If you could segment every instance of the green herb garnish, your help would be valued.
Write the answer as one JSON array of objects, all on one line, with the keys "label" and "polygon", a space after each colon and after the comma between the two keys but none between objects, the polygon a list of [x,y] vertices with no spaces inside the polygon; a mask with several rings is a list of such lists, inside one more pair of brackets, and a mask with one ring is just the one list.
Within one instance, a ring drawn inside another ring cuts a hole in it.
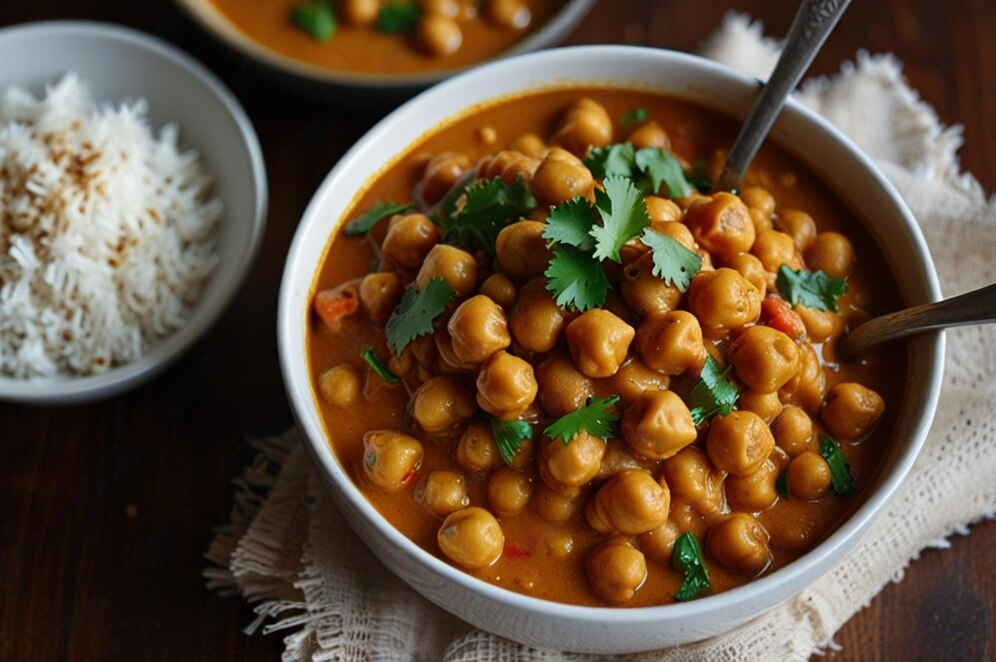
[{"label": "green herb garnish", "polygon": [[782,472],[778,477],[775,484],[776,491],[783,499],[788,499],[790,495],[787,483],[787,472]]},{"label": "green herb garnish", "polygon": [[605,302],[610,285],[598,260],[588,253],[569,247],[558,247],[553,250],[554,256],[545,272],[547,279],[547,289],[553,294],[558,305],[566,309],[583,311],[602,306]]},{"label": "green herb garnish", "polygon": [[652,250],[653,274],[683,292],[687,290],[693,278],[701,268],[702,258],[696,253],[691,251],[669,236],[651,229],[647,227],[640,240]]},{"label": "green herb garnish", "polygon": [[716,415],[723,416],[729,415],[735,406],[739,397],[739,393],[728,377],[732,369],[732,364],[721,371],[719,365],[709,354],[701,372],[699,379],[692,388],[688,397],[693,422],[697,426]]},{"label": "green herb garnish", "polygon": [[550,246],[555,243],[571,246],[583,251],[591,251],[594,247],[594,238],[591,234],[592,227],[596,224],[598,216],[588,200],[583,197],[579,196],[572,200],[559,204],[551,210],[545,224],[542,236],[547,239]]},{"label": "green herb garnish", "polygon": [[688,179],[689,183],[702,193],[709,193],[712,188],[712,183],[707,173],[707,164],[702,159],[697,159],[693,164],[693,170],[691,175]]},{"label": "green herb garnish", "polygon": [[641,107],[637,107],[631,111],[621,116],[619,120],[621,124],[626,125],[644,122],[648,119],[648,114],[645,108]]},{"label": "green herb garnish", "polygon": [[611,176],[603,181],[604,191],[596,189],[596,206],[601,216],[602,225],[593,225],[589,233],[595,240],[594,257],[602,260],[609,259],[621,263],[620,248],[629,241],[641,235],[643,231],[650,223],[644,198],[632,181],[623,177]]},{"label": "green herb garnish", "polygon": [[420,10],[416,3],[399,0],[391,0],[381,8],[375,26],[377,31],[390,34],[408,31],[414,27],[420,18]]},{"label": "green herb garnish", "polygon": [[794,270],[783,263],[779,268],[776,279],[776,286],[779,294],[793,306],[800,303],[805,306],[823,311],[839,312],[836,300],[848,290],[846,280],[830,276],[822,271],[811,272],[802,270]]},{"label": "green herb garnish", "polygon": [[387,344],[398,357],[412,341],[419,337],[433,332],[433,321],[445,310],[447,305],[456,297],[456,293],[448,282],[439,276],[430,279],[422,289],[412,287],[407,290],[386,324]]},{"label": "green herb garnish", "polygon": [[673,598],[678,601],[687,601],[699,597],[703,592],[711,589],[711,584],[699,544],[692,532],[685,532],[676,539],[673,549],[672,558],[672,566],[677,570],[684,573],[682,584]]},{"label": "green herb garnish", "polygon": [[447,243],[456,243],[466,246],[478,245],[486,249],[493,255],[495,251],[495,243],[498,235],[503,228],[517,221],[528,214],[537,205],[537,201],[529,189],[518,178],[511,184],[505,184],[499,176],[489,180],[472,184],[465,189],[465,204],[458,210],[443,217],[441,223],[444,232],[443,241]]},{"label": "green herb garnish", "polygon": [[363,359],[373,371],[377,375],[390,384],[397,384],[400,378],[393,374],[388,367],[376,354],[373,346],[368,346],[360,353]]},{"label": "green herb garnish", "polygon": [[635,162],[638,168],[650,178],[651,184],[651,192],[660,194],[662,184],[666,186],[669,197],[674,198],[682,198],[691,194],[694,190],[687,180],[679,161],[674,155],[657,148],[644,148],[637,151],[635,155]]},{"label": "green herb garnish", "polygon": [[627,177],[632,180],[635,186],[643,193],[662,194],[662,184],[666,189],[666,194],[673,198],[685,197],[693,192],[692,186],[687,179],[680,162],[674,155],[658,148],[649,147],[636,150],[631,143],[618,143],[590,150],[584,162],[596,179],[603,179],[613,176]]},{"label": "green herb garnish", "polygon": [[633,179],[637,172],[635,161],[635,149],[630,142],[609,145],[597,148],[592,148],[584,160],[585,166],[589,168],[595,179],[603,180],[608,177],[613,176],[625,177]]},{"label": "green herb garnish", "polygon": [[613,434],[615,425],[621,416],[611,411],[612,407],[619,402],[619,396],[612,395],[604,398],[589,397],[585,405],[575,411],[562,416],[544,430],[543,434],[552,440],[560,437],[565,445],[571,441],[583,430],[593,436],[598,437],[607,442]]},{"label": "green herb garnish", "polygon": [[502,420],[489,415],[491,429],[500,455],[509,466],[513,464],[515,454],[522,446],[525,441],[532,440],[534,432],[531,424],[522,420]]},{"label": "green herb garnish", "polygon": [[412,205],[408,204],[398,204],[385,201],[376,201],[369,210],[350,221],[344,228],[344,233],[350,236],[361,235],[370,231],[381,220],[397,214],[406,212],[412,209]]},{"label": "green herb garnish", "polygon": [[839,443],[829,436],[822,434],[819,437],[819,446],[820,454],[829,466],[831,474],[831,486],[835,493],[841,496],[846,496],[854,493],[854,484],[848,461],[842,451]]},{"label": "green herb garnish", "polygon": [[319,42],[327,42],[332,36],[336,29],[336,19],[330,3],[326,0],[307,0],[293,9],[290,15],[291,22]]}]

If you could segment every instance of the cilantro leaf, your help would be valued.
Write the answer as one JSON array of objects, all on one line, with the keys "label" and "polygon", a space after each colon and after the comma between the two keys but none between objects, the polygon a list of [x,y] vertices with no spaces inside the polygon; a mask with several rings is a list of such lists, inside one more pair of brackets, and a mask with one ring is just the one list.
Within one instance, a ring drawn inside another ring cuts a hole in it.
[{"label": "cilantro leaf", "polygon": [[607,258],[617,262],[621,262],[619,251],[623,245],[632,239],[639,236],[650,223],[645,202],[641,193],[629,179],[612,175],[603,181],[604,191],[596,191],[596,205],[604,224],[592,226],[590,233],[595,239],[594,257],[603,260]]},{"label": "cilantro leaf", "polygon": [[612,176],[624,177],[633,179],[635,169],[635,150],[632,144],[627,142],[608,145],[603,147],[592,148],[584,160],[584,164],[591,172],[595,179],[603,180]]},{"label": "cilantro leaf", "polygon": [[381,8],[375,26],[377,31],[385,33],[395,33],[408,31],[413,28],[418,21],[421,13],[416,3],[402,0],[391,0]]},{"label": "cilantro leaf", "polygon": [[790,495],[787,483],[787,472],[782,472],[778,477],[775,484],[776,491],[779,496],[785,499],[788,499]]},{"label": "cilantro leaf", "polygon": [[831,485],[834,492],[843,497],[854,493],[854,484],[848,461],[842,451],[839,443],[831,437],[821,434],[819,438],[820,454],[830,467],[831,477]]},{"label": "cilantro leaf", "polygon": [[457,296],[451,285],[444,278],[434,277],[429,280],[422,289],[412,287],[407,290],[385,325],[388,345],[397,357],[416,338],[433,332],[433,321],[445,310],[447,305]]},{"label": "cilantro leaf", "polygon": [[605,398],[593,397],[588,398],[586,405],[561,417],[545,429],[543,434],[552,439],[560,437],[565,445],[571,441],[583,430],[589,434],[607,441],[612,436],[615,424],[619,419],[620,415],[609,410],[621,399],[616,394]]},{"label": "cilantro leaf", "polygon": [[817,310],[839,312],[836,300],[848,290],[846,280],[830,276],[822,271],[812,272],[792,269],[783,263],[779,268],[776,280],[776,286],[779,294],[793,306],[798,303]]},{"label": "cilantro leaf", "polygon": [[534,432],[532,426],[529,422],[521,420],[502,420],[489,415],[491,429],[500,455],[507,464],[513,465],[515,453],[521,448],[524,441],[532,440]]},{"label": "cilantro leaf", "polygon": [[583,251],[589,251],[594,248],[594,240],[589,231],[597,223],[597,216],[589,201],[583,197],[579,196],[572,200],[561,203],[551,210],[544,228],[542,236],[549,241],[549,245],[556,243],[572,246]]},{"label": "cilantro leaf", "polygon": [[658,148],[649,147],[638,150],[635,155],[635,162],[639,170],[651,178],[651,192],[655,194],[660,193],[662,182],[667,188],[668,196],[672,198],[681,198],[690,195],[693,191],[677,158],[673,155]]},{"label": "cilantro leaf", "polygon": [[653,275],[662,279],[668,284],[676,287],[683,292],[687,290],[693,278],[702,267],[702,258],[696,253],[688,249],[669,236],[647,227],[640,240],[652,250]]},{"label": "cilantro leaf", "polygon": [[693,163],[693,173],[687,178],[690,184],[696,188],[700,193],[709,193],[712,188],[712,183],[707,173],[707,166],[704,160],[698,159]]},{"label": "cilantro leaf", "polygon": [[373,346],[368,346],[360,353],[363,359],[373,371],[377,375],[390,384],[398,384],[399,378],[391,372],[387,366],[376,354]]},{"label": "cilantro leaf", "polygon": [[686,531],[677,538],[674,544],[672,556],[672,565],[675,569],[684,573],[682,584],[673,598],[678,601],[686,601],[694,599],[700,596],[702,592],[710,590],[711,584],[699,544],[692,532]]},{"label": "cilantro leaf", "polygon": [[568,246],[553,249],[554,256],[545,272],[548,281],[547,288],[554,296],[558,305],[566,309],[582,311],[602,306],[605,302],[610,285],[598,260],[589,253],[583,252]]},{"label": "cilantro leaf", "polygon": [[412,205],[408,204],[398,204],[385,201],[379,200],[367,211],[353,219],[347,224],[344,230],[345,234],[350,236],[361,235],[370,231],[380,220],[412,209]]},{"label": "cilantro leaf", "polygon": [[332,36],[336,29],[336,19],[330,3],[326,0],[307,0],[294,7],[290,15],[291,22],[318,42],[327,42]]},{"label": "cilantro leaf", "polygon": [[631,111],[621,116],[619,120],[621,124],[625,125],[643,122],[648,119],[648,114],[645,108],[641,107],[637,107]]},{"label": "cilantro leaf", "polygon": [[466,246],[480,245],[494,255],[497,236],[504,227],[519,220],[537,206],[536,199],[528,188],[518,178],[511,184],[505,184],[499,176],[489,180],[472,184],[465,189],[465,203],[463,207],[443,219],[442,223],[444,232],[443,241],[447,243],[456,243]]},{"label": "cilantro leaf", "polygon": [[701,372],[700,377],[689,393],[688,402],[693,420],[696,426],[715,415],[726,416],[731,413],[739,397],[739,393],[734,385],[727,378],[732,368],[732,364],[721,371],[719,365],[710,354]]}]

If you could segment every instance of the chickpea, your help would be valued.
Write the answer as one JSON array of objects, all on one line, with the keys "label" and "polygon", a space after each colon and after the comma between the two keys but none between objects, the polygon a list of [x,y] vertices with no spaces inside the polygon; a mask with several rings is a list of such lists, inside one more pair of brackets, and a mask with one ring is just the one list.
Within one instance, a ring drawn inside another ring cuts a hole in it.
[{"label": "chickpea", "polygon": [[363,468],[366,475],[373,485],[383,491],[392,493],[401,491],[410,484],[423,459],[424,453],[421,443],[415,437],[393,430],[377,430],[367,432],[363,439]]},{"label": "chickpea", "polygon": [[419,19],[414,32],[415,42],[422,51],[431,56],[440,56],[449,55],[457,51],[461,47],[463,35],[459,25],[454,18],[438,14],[428,14]]},{"label": "chickpea", "polygon": [[770,459],[766,459],[758,470],[747,476],[729,476],[725,483],[725,491],[727,502],[731,509],[746,512],[759,512],[765,510],[775,503],[777,498],[776,483],[778,476],[778,467]]},{"label": "chickpea", "polygon": [[589,482],[598,472],[606,450],[606,443],[583,430],[566,445],[560,438],[553,439],[543,438],[540,443],[538,468],[542,479],[550,487],[560,492],[569,493]]},{"label": "chickpea", "polygon": [[479,162],[477,169],[477,176],[482,179],[492,179],[499,176],[505,184],[511,184],[518,179],[526,185],[530,184],[536,170],[540,164],[540,160],[516,150],[503,150],[492,156],[486,157]]},{"label": "chickpea", "polygon": [[704,248],[721,259],[731,258],[734,254],[749,251],[755,239],[755,231],[746,205],[735,195],[724,192],[718,192],[710,199],[694,203],[686,210],[685,221],[697,242]]},{"label": "chickpea", "polygon": [[786,474],[786,481],[789,492],[792,496],[805,500],[814,500],[824,496],[831,484],[831,473],[828,463],[817,453],[810,451],[805,451],[790,461]]},{"label": "chickpea", "polygon": [[724,491],[723,486],[726,476],[725,472],[718,470],[704,453],[697,446],[689,445],[663,463],[662,474],[666,481],[672,495],[672,510],[674,510],[676,497],[682,497],[699,512],[705,515],[714,515],[722,509],[724,504]]},{"label": "chickpea", "polygon": [[670,380],[668,375],[648,367],[643,361],[636,357],[628,357],[614,375],[599,381],[608,391],[619,396],[621,405],[627,407],[631,404],[645,392],[659,392],[668,390]]},{"label": "chickpea", "polygon": [[770,218],[775,209],[776,205],[775,199],[768,190],[760,186],[747,186],[740,193],[740,197],[743,202],[749,209],[756,210],[762,214],[765,218]]},{"label": "chickpea", "polygon": [[833,277],[846,278],[852,269],[854,261],[854,251],[851,242],[842,234],[835,232],[825,232],[818,234],[805,252],[805,260],[812,271],[821,270]]},{"label": "chickpea", "polygon": [[763,570],[770,562],[769,537],[768,533],[754,517],[746,513],[733,513],[711,527],[706,538],[706,547],[709,553],[717,562],[731,571],[747,574],[756,574]]},{"label": "chickpea", "polygon": [[574,411],[585,405],[587,399],[593,395],[593,385],[591,380],[579,372],[571,359],[563,355],[554,355],[543,361],[536,370],[536,375],[540,401],[545,411],[551,416],[558,418]]},{"label": "chickpea", "polygon": [[500,518],[511,517],[517,514],[527,506],[533,494],[533,481],[527,474],[508,467],[502,467],[492,474],[489,480],[487,488],[487,498],[489,507]]},{"label": "chickpea", "polygon": [[710,337],[722,337],[731,330],[756,321],[760,314],[760,294],[754,286],[735,271],[725,267],[709,272],[701,272],[693,278],[688,294],[688,304],[691,311],[698,319],[704,333]]},{"label": "chickpea", "polygon": [[644,123],[629,134],[627,141],[633,144],[636,149],[649,148],[658,148],[665,151],[670,150],[671,146],[670,138],[658,122],[652,120]]},{"label": "chickpea", "polygon": [[491,565],[500,557],[504,548],[504,535],[500,525],[493,515],[483,508],[471,506],[451,513],[443,522],[437,534],[437,541],[441,551],[450,559],[462,567],[473,570]]},{"label": "chickpea", "polygon": [[502,228],[496,240],[496,253],[503,269],[512,275],[522,278],[529,278],[543,274],[552,256],[542,235],[545,225],[537,221],[522,220]]},{"label": "chickpea", "polygon": [[517,294],[517,288],[514,282],[505,274],[500,272],[491,275],[483,282],[480,288],[480,294],[487,296],[500,306],[507,309],[512,307],[515,302]]},{"label": "chickpea", "polygon": [[706,442],[706,448],[709,458],[716,467],[735,476],[747,476],[758,470],[774,448],[774,439],[765,421],[751,411],[733,411],[728,416],[715,418],[711,423]]},{"label": "chickpea", "polygon": [[444,278],[456,292],[459,300],[465,299],[474,292],[477,284],[478,272],[477,262],[471,254],[461,249],[445,244],[436,244],[427,254],[422,264],[415,281],[417,286],[423,288],[431,278],[438,277]]},{"label": "chickpea", "polygon": [[648,532],[664,524],[667,519],[670,503],[670,495],[666,483],[659,483],[648,473],[639,469],[627,469],[615,474],[599,488],[592,501],[598,517],[608,525],[611,531],[633,535]]},{"label": "chickpea", "polygon": [[378,17],[380,10],[380,4],[379,0],[343,0],[340,4],[339,10],[341,18],[348,24],[364,27],[372,25]]},{"label": "chickpea", "polygon": [[428,205],[432,205],[441,200],[472,166],[470,159],[466,154],[447,151],[443,151],[432,157],[428,162],[419,185],[419,191],[422,198]]},{"label": "chickpea", "polygon": [[466,482],[463,476],[457,473],[450,471],[437,470],[432,472],[415,487],[414,499],[419,502],[434,516],[442,518],[470,504],[470,500],[467,494]]},{"label": "chickpea", "polygon": [[420,386],[412,396],[411,405],[412,414],[417,423],[427,432],[440,432],[451,428],[470,418],[476,411],[472,397],[463,383],[452,377],[446,376],[438,376],[430,379]]},{"label": "chickpea", "polygon": [[517,137],[510,143],[510,149],[517,151],[538,160],[542,159],[547,149],[547,147],[541,138],[536,133],[528,132]]},{"label": "chickpea", "polygon": [[782,264],[798,270],[802,265],[795,247],[794,239],[788,234],[774,230],[766,230],[758,233],[750,252],[758,258],[767,272],[776,273]]},{"label": "chickpea", "polygon": [[467,472],[473,474],[480,474],[486,472],[496,465],[499,459],[499,454],[490,425],[484,422],[478,421],[469,425],[461,436],[456,448],[455,457],[458,465]]},{"label": "chickpea", "polygon": [[793,309],[799,316],[805,327],[808,340],[812,343],[823,343],[827,341],[835,334],[840,324],[839,316],[831,312],[808,307],[798,303]]},{"label": "chickpea", "polygon": [[767,289],[767,278],[765,270],[759,259],[755,256],[749,253],[739,253],[725,260],[725,266],[733,269],[757,288],[762,299],[765,297]]},{"label": "chickpea", "polygon": [[532,16],[529,7],[521,0],[488,0],[485,7],[488,20],[499,27],[518,30],[522,30],[529,26]]},{"label": "chickpea", "polygon": [[826,390],[826,378],[819,359],[811,345],[804,343],[799,346],[800,354],[800,363],[798,371],[779,391],[779,396],[784,403],[798,405],[810,414],[818,412],[822,404]]},{"label": "chickpea", "polygon": [[389,223],[387,232],[382,244],[382,250],[385,257],[392,263],[404,269],[413,270],[421,265],[429,251],[440,241],[440,234],[438,228],[426,215],[419,213],[394,216]]},{"label": "chickpea", "polygon": [[794,458],[806,451],[813,450],[815,446],[814,442],[815,438],[813,422],[809,415],[799,407],[793,406],[787,406],[778,416],[771,425],[772,434],[777,446],[783,450],[790,457]]},{"label": "chickpea", "polygon": [[681,291],[675,286],[666,284],[661,278],[653,275],[653,257],[649,252],[644,254],[634,262],[626,266],[623,272],[624,278],[620,286],[620,291],[625,301],[633,310],[642,315],[662,314],[677,308],[681,298]]},{"label": "chickpea", "polygon": [[634,452],[651,459],[659,460],[668,458],[674,455],[697,438],[697,431],[687,405],[673,391],[648,391],[638,398],[625,412],[622,419],[621,428],[622,435]]},{"label": "chickpea", "polygon": [[563,147],[575,155],[583,156],[590,147],[601,147],[611,143],[613,130],[612,121],[608,113],[602,105],[589,98],[582,98],[572,104],[561,119],[551,141],[555,145]]},{"label": "chickpea", "polygon": [[638,459],[630,450],[628,446],[623,440],[613,438],[606,441],[606,449],[597,474],[593,480],[597,482],[605,481],[621,471],[634,469],[644,471],[651,471],[645,464],[655,465],[656,463]]},{"label": "chickpea", "polygon": [[805,212],[794,209],[786,209],[779,212],[777,223],[778,228],[792,237],[796,249],[801,255],[811,245],[817,233],[816,224],[811,216]]},{"label": "chickpea", "polygon": [[538,387],[532,367],[528,362],[505,351],[501,350],[491,355],[483,364],[477,378],[477,403],[486,411],[499,418],[510,419],[517,417],[521,413],[532,403],[536,396]]},{"label": "chickpea", "polygon": [[398,275],[393,272],[377,272],[368,274],[360,281],[359,292],[360,303],[370,320],[381,326],[385,323],[395,308],[404,291],[404,285]]},{"label": "chickpea", "polygon": [[882,414],[885,407],[884,401],[878,393],[858,383],[846,382],[835,385],[828,394],[822,412],[822,418],[831,434],[839,439],[856,440],[866,436]]},{"label": "chickpea", "polygon": [[452,348],[456,357],[465,364],[479,364],[497,351],[510,347],[511,340],[504,312],[496,303],[486,296],[478,294],[468,299],[456,308],[447,325],[447,329],[452,339]]},{"label": "chickpea", "polygon": [[390,371],[397,376],[402,378],[406,378],[410,376],[415,372],[416,366],[416,362],[412,353],[406,349],[399,357],[390,352],[387,364]]},{"label": "chickpea", "polygon": [[679,206],[669,199],[654,195],[648,195],[645,199],[648,215],[655,230],[658,229],[654,224],[661,224],[682,221],[683,212]]},{"label": "chickpea", "polygon": [[579,370],[585,375],[595,378],[610,376],[616,372],[627,355],[629,346],[635,335],[635,330],[614,314],[602,309],[593,309],[585,312],[567,325],[566,332],[569,349]]},{"label": "chickpea", "polygon": [[644,362],[650,367],[670,375],[679,375],[688,370],[700,370],[705,363],[707,356],[700,325],[695,316],[685,311],[676,310],[660,315],[653,315],[646,318],[640,323],[635,336],[637,349]]},{"label": "chickpea", "polygon": [[673,520],[669,519],[664,524],[651,531],[640,534],[637,538],[637,546],[649,560],[662,564],[669,564],[672,557],[674,543],[682,532]]},{"label": "chickpea", "polygon": [[458,0],[419,0],[419,6],[424,14],[438,14],[454,18],[458,16],[460,12],[460,8]]},{"label": "chickpea", "polygon": [[362,386],[359,374],[355,368],[346,364],[341,364],[332,367],[322,372],[318,380],[318,390],[323,399],[332,406],[343,408],[350,407],[358,402],[362,394]]},{"label": "chickpea", "polygon": [[799,368],[799,350],[794,341],[782,332],[768,326],[758,325],[749,328],[735,341],[730,352],[730,359],[734,366],[738,377],[752,389],[761,393],[774,393],[796,374]]},{"label": "chickpea", "polygon": [[766,422],[770,422],[782,411],[783,407],[777,392],[767,393],[761,393],[752,389],[748,388],[741,392],[737,405],[738,409],[752,412],[756,414]]},{"label": "chickpea", "polygon": [[548,291],[544,290],[529,293],[521,297],[510,315],[511,332],[516,341],[527,350],[538,353],[547,353],[557,345],[565,325],[564,311],[556,303]]},{"label": "chickpea", "polygon": [[645,557],[639,550],[623,540],[610,539],[600,545],[587,556],[586,563],[587,575],[593,590],[599,597],[611,604],[622,604],[630,601],[646,580],[647,570]]},{"label": "chickpea", "polygon": [[532,502],[539,516],[547,522],[554,524],[564,524],[574,519],[579,515],[583,502],[581,492],[576,492],[565,494],[552,488],[542,481],[536,485]]},{"label": "chickpea", "polygon": [[[579,160],[563,150],[554,148],[550,150],[537,169],[533,178],[533,187],[538,199],[549,205],[556,205],[573,199],[579,196],[591,199],[594,193],[594,178],[589,169]],[[564,155],[573,157],[566,159]]]}]

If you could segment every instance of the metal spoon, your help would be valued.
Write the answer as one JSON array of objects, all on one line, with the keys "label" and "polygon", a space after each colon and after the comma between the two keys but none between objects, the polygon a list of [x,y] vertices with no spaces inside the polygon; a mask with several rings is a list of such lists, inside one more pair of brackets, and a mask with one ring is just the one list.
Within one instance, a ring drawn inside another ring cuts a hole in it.
[{"label": "metal spoon", "polygon": [[902,310],[869,320],[851,332],[841,341],[839,348],[845,356],[857,356],[882,343],[932,329],[996,322],[996,283],[935,303],[926,304]]},{"label": "metal spoon", "polygon": [[784,47],[774,70],[755,103],[729,153],[722,173],[716,185],[716,191],[731,191],[737,188],[744,174],[770,130],[788,95],[796,86],[831,31],[849,4],[851,0],[803,0],[789,30]]}]

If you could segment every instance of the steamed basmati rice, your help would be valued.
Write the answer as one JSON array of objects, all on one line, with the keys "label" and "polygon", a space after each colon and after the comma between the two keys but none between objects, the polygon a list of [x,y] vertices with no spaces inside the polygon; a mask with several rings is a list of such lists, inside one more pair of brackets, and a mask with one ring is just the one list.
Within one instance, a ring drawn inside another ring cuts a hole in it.
[{"label": "steamed basmati rice", "polygon": [[0,101],[0,373],[20,378],[65,374],[90,375],[135,360],[159,340],[184,324],[217,260],[214,242],[221,211],[221,201],[209,197],[211,182],[194,152],[179,152],[177,126],[165,125],[156,136],[149,125],[145,100],[114,106],[96,104],[80,79],[69,73],[38,99],[20,88],[9,88]]}]

